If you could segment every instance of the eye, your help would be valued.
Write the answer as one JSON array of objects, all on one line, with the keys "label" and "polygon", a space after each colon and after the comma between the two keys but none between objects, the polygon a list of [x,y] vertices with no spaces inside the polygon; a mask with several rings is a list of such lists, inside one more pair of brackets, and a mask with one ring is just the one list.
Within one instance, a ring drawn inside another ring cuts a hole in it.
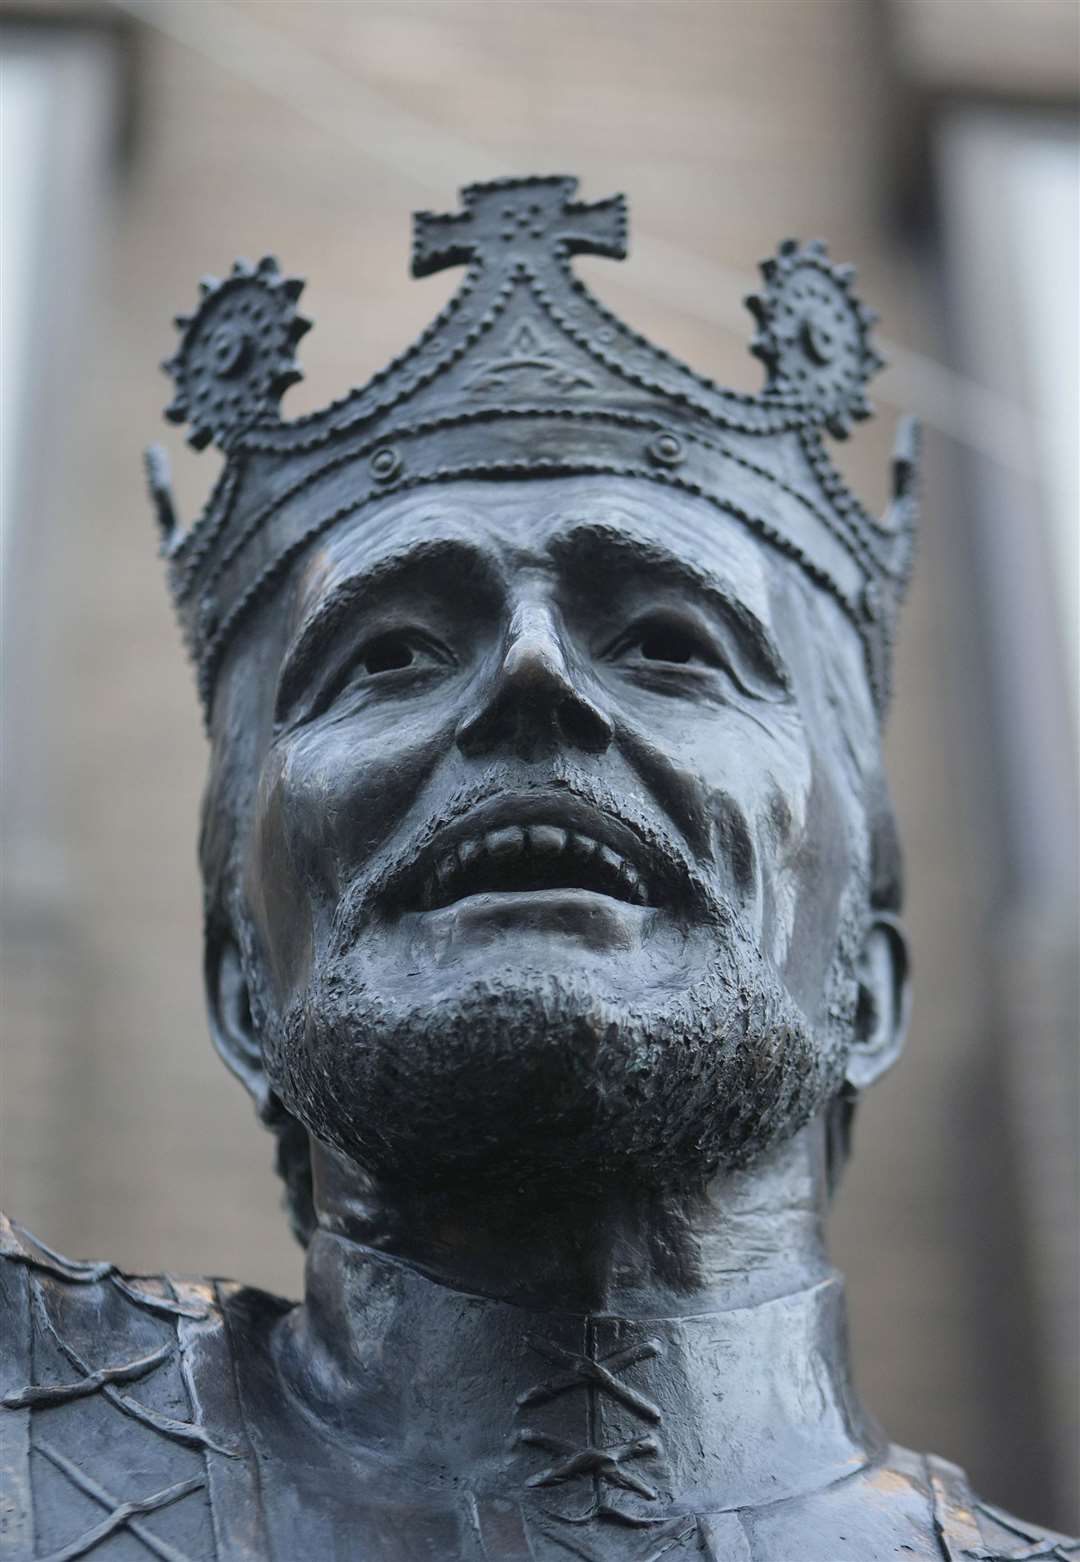
[{"label": "eye", "polygon": [[374,639],[363,648],[358,659],[358,668],[363,670],[368,676],[376,676],[386,672],[404,669],[414,665],[419,658],[421,647],[402,633],[387,633]]},{"label": "eye", "polygon": [[337,682],[328,691],[322,702],[322,708],[334,701],[339,694],[369,690],[373,697],[376,693],[403,696],[426,687],[431,677],[452,667],[456,661],[452,653],[421,631],[411,629],[389,630],[374,636],[359,648]]},{"label": "eye", "polygon": [[676,626],[664,625],[646,629],[639,639],[638,653],[644,660],[680,664],[688,663],[700,656],[700,648],[691,634]]},{"label": "eye", "polygon": [[278,727],[294,721],[304,724],[339,706],[342,715],[370,702],[397,701],[424,694],[440,677],[453,671],[459,664],[454,652],[424,629],[411,625],[380,631],[338,657],[327,667],[318,667],[306,676],[293,670],[293,682],[300,687],[279,689],[274,718]]},{"label": "eye", "polygon": [[653,617],[637,623],[616,639],[605,654],[612,661],[640,665],[649,664],[658,670],[667,667],[689,667],[693,665],[715,665],[718,659],[716,651],[702,632],[691,626],[673,619]]}]

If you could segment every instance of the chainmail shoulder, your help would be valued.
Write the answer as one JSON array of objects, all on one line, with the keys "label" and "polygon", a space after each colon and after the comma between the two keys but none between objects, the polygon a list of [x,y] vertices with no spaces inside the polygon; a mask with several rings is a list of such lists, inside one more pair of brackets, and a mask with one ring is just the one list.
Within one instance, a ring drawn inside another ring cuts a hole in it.
[{"label": "chainmail shoulder", "polygon": [[64,1562],[87,1555],[95,1562],[146,1555],[172,1562],[215,1562],[256,1554],[260,1517],[254,1462],[239,1406],[221,1289],[215,1282],[126,1275],[111,1263],[68,1260],[0,1214],[0,1294],[5,1345],[0,1362],[0,1485],[0,1553],[6,1561]]}]

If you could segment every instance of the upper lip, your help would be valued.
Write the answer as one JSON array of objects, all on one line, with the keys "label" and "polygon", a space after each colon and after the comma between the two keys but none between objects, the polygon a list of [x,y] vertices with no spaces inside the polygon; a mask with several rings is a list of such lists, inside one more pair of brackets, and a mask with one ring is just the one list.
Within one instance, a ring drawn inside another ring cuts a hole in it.
[{"label": "upper lip", "polygon": [[629,825],[580,799],[557,791],[497,796],[477,805],[440,829],[406,868],[394,877],[390,897],[404,909],[432,909],[486,890],[503,889],[525,891],[556,887],[590,890],[640,905],[649,905],[669,896],[673,869],[670,859],[642,839]]}]

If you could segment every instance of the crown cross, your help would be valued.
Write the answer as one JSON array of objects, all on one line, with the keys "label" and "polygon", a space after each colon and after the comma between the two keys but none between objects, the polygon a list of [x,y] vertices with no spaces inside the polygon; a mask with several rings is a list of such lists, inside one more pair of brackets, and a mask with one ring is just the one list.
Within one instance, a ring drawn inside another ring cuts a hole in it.
[{"label": "crown cross", "polygon": [[573,177],[556,176],[501,180],[466,187],[462,193],[463,211],[455,214],[415,213],[413,233],[412,274],[420,278],[457,265],[473,263],[497,267],[511,260],[526,259],[536,265],[584,252],[621,260],[626,257],[627,215],[625,199],[621,194],[592,204],[573,200],[579,182]]}]

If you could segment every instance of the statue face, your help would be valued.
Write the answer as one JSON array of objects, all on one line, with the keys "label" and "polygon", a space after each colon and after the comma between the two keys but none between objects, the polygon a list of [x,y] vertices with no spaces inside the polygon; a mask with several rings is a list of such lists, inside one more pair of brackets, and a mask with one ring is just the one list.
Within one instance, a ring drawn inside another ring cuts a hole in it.
[{"label": "statue face", "polygon": [[848,693],[865,704],[854,634],[835,619],[836,646],[824,654],[814,592],[797,572],[707,505],[658,486],[593,478],[450,485],[397,498],[330,533],[299,569],[283,619],[274,729],[263,758],[244,870],[245,963],[267,1070],[276,1092],[313,1133],[373,1169],[406,1178],[619,1173],[674,1178],[748,1160],[818,1111],[842,1079],[856,1001],[855,963],[866,907],[865,827],[850,744],[842,742],[829,660],[855,668]]}]

